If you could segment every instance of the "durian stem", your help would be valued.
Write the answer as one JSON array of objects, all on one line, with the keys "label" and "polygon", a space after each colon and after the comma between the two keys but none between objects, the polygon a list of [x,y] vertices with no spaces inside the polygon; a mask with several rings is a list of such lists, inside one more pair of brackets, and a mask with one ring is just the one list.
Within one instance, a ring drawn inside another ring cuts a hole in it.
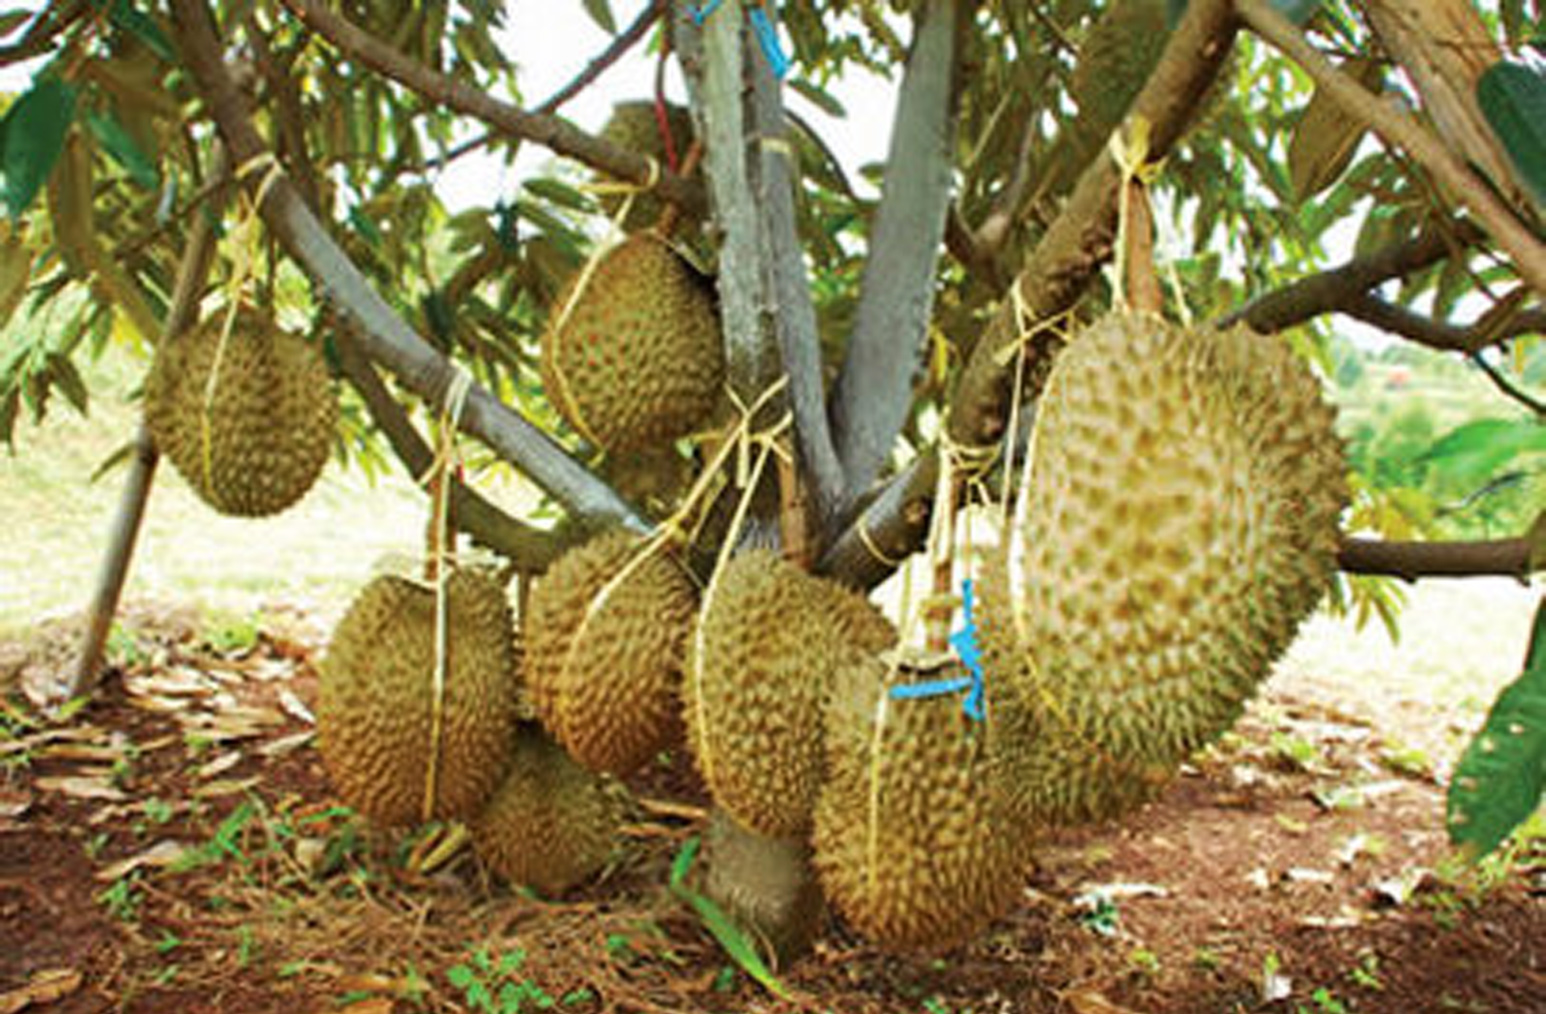
[{"label": "durian stem", "polygon": [[757,834],[738,825],[722,808],[713,808],[706,837],[707,868],[703,892],[771,952],[776,967],[786,967],[810,949],[826,907],[811,865],[809,844],[801,837],[777,838]]}]

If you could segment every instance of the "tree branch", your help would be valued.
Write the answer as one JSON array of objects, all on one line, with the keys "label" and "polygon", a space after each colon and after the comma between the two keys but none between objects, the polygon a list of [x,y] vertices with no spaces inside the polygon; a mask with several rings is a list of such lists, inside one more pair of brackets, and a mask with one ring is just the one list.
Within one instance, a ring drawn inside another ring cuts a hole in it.
[{"label": "tree branch", "polygon": [[[509,559],[527,573],[544,572],[563,550],[565,542],[558,536],[515,519],[457,479],[452,485],[450,506],[455,526]],[[380,429],[415,482],[421,482],[434,465],[435,454],[415,429],[407,415],[360,350],[358,340],[353,334],[337,333],[334,338],[342,372],[359,393],[374,424]],[[342,331],[351,330],[344,321]]]},{"label": "tree branch", "polygon": [[1518,387],[1494,367],[1486,361],[1479,349],[1469,356],[1470,361],[1480,369],[1503,395],[1517,402],[1530,410],[1540,419],[1546,419],[1546,404]]},{"label": "tree branch", "polygon": [[23,35],[16,43],[0,48],[0,66],[7,66],[42,55],[47,52],[54,40],[78,20],[89,8],[88,0],[71,0],[58,6],[47,4],[37,14]]},{"label": "tree branch", "polygon": [[[959,447],[986,447],[1002,439],[1010,417],[1011,385],[1017,369],[1014,356],[1004,355],[1027,341],[1026,377],[1042,377],[1057,347],[1057,336],[1050,331],[1033,338],[1022,335],[1022,326],[1042,325],[1073,306],[1110,254],[1117,224],[1117,199],[1122,178],[1110,158],[1102,157],[1089,167],[1013,285],[1020,295],[1006,300],[979,338],[951,398],[948,439]],[[1151,125],[1150,158],[1162,159],[1192,121],[1195,108],[1209,89],[1225,59],[1237,28],[1229,0],[1191,0],[1132,111]],[[836,542],[851,547],[864,533],[857,529],[866,522],[868,537],[886,546],[889,557],[899,559],[922,544],[925,532],[914,531],[900,514],[880,511],[880,504],[891,503],[899,510],[918,501],[890,493],[905,486],[903,481],[910,472],[889,482],[886,490]],[[832,552],[827,557],[834,562],[828,571],[836,578],[857,584],[857,564],[840,561]],[[862,554],[849,553],[841,561],[860,561]]]},{"label": "tree branch", "polygon": [[937,268],[951,192],[954,127],[952,92],[958,38],[975,9],[951,0],[926,0],[919,15],[914,44],[900,89],[881,200],[869,246],[857,314],[832,402],[833,433],[850,497],[872,485],[885,464],[912,407],[915,379],[926,342],[935,293]]},{"label": "tree branch", "polygon": [[[1021,340],[1021,324],[1040,324],[1071,308],[1111,254],[1117,221],[1117,198],[1122,179],[1113,161],[1103,154],[1088,168],[1013,284],[1020,299],[1006,298],[972,353],[953,396],[949,435],[958,446],[984,446],[1000,439],[1008,420],[1014,359],[1003,354]],[[1131,115],[1150,123],[1150,160],[1162,159],[1194,119],[1195,108],[1207,92],[1224,61],[1237,28],[1228,0],[1193,0],[1169,39],[1158,64],[1132,107]],[[1031,349],[1032,371],[1050,351],[1050,338]],[[1026,320],[1017,320],[1017,303]]]},{"label": "tree branch", "polygon": [[[285,172],[261,168],[243,173],[242,181],[256,201],[266,224],[332,303],[357,325],[362,351],[394,372],[405,386],[439,408],[444,406],[458,369],[404,323],[373,289],[306,206]],[[462,430],[480,439],[519,468],[581,521],[593,524],[615,522],[642,531],[649,527],[637,511],[527,420],[502,404],[483,387],[473,385],[467,394],[460,421]],[[187,67],[237,166],[261,167],[272,154],[251,124],[247,103],[228,74],[211,17],[203,0],[172,0],[173,26]]]},{"label": "tree branch", "polygon": [[1411,582],[1426,577],[1508,576],[1524,580],[1538,567],[1532,564],[1529,540],[1525,537],[1475,542],[1400,542],[1348,537],[1343,540],[1338,559],[1339,567],[1347,573],[1395,576]]},{"label": "tree branch", "polygon": [[1484,234],[1474,224],[1462,222],[1452,226],[1447,223],[1365,256],[1359,257],[1259,296],[1220,320],[1218,326],[1228,327],[1243,321],[1259,333],[1272,334],[1303,323],[1319,315],[1337,311],[1353,297],[1392,279],[1405,276],[1428,267],[1481,242]]},{"label": "tree branch", "polygon": [[1442,142],[1429,133],[1414,117],[1393,104],[1374,96],[1315,50],[1296,27],[1263,0],[1236,0],[1236,9],[1254,32],[1293,59],[1346,114],[1404,150],[1444,188],[1468,206],[1498,245],[1511,257],[1518,273],[1541,297],[1546,298],[1546,247],[1495,194],[1491,188]]},{"label": "tree branch", "polygon": [[1474,358],[1481,350],[1509,339],[1546,330],[1546,310],[1538,309],[1514,313],[1501,327],[1491,326],[1486,318],[1465,327],[1425,317],[1406,308],[1385,301],[1366,292],[1348,294],[1336,310],[1372,326],[1436,350],[1460,352]]},{"label": "tree branch", "polygon": [[[532,113],[498,100],[464,81],[440,74],[391,47],[314,0],[283,0],[286,6],[310,28],[352,59],[434,102],[480,120],[504,135],[534,142],[612,176],[646,187],[651,183],[652,163],[647,157],[586,133],[554,116]],[[658,166],[659,176],[653,188],[664,199],[696,217],[706,212],[702,188]]]},{"label": "tree branch", "polygon": [[590,85],[640,41],[665,10],[667,0],[650,0],[634,21],[620,34],[572,80],[539,105],[535,111],[539,114],[551,114]]},{"label": "tree branch", "polygon": [[844,470],[837,453],[828,420],[818,325],[798,230],[794,198],[795,183],[791,165],[793,153],[779,85],[765,61],[756,61],[750,69],[755,81],[752,102],[753,130],[757,143],[759,200],[754,202],[763,262],[769,274],[765,296],[789,385],[788,401],[795,418],[795,433],[802,465],[814,502],[815,516],[824,523],[836,513],[844,494]]}]

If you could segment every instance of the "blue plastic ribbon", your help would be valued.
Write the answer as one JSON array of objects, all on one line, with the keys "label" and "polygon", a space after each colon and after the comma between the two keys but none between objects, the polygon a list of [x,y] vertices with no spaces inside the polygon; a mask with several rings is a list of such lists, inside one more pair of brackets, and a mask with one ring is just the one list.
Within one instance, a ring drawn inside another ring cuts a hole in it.
[{"label": "blue plastic ribbon", "polygon": [[790,68],[790,62],[783,50],[776,29],[762,6],[752,7],[750,14],[751,22],[761,48],[775,77],[781,80],[786,76]]},{"label": "blue plastic ribbon", "polygon": [[976,637],[978,629],[974,617],[974,582],[968,579],[963,582],[963,628],[951,635],[949,642],[971,674],[971,676],[902,685],[891,688],[890,695],[894,700],[919,699],[956,693],[965,690],[970,690],[963,703],[963,712],[973,720],[981,720],[985,717],[984,700],[984,676],[981,653]]},{"label": "blue plastic ribbon", "polygon": [[700,7],[695,7],[689,6],[689,10],[696,24],[701,26],[715,11],[721,4],[724,0],[711,0]]}]

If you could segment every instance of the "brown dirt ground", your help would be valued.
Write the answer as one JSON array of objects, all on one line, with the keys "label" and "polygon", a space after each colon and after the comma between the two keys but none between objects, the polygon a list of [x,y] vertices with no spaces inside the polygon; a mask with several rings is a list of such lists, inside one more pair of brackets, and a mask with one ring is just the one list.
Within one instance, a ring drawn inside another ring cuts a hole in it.
[{"label": "brown dirt ground", "polygon": [[1295,1011],[1421,1011],[1536,1012],[1546,1010],[1546,915],[1541,853],[1530,843],[1478,868],[1460,870],[1447,860],[1440,787],[1420,763],[1394,764],[1370,723],[1284,691],[1272,692],[1223,743],[1199,756],[1158,801],[1119,823],[1061,832],[1038,844],[1023,904],[972,945],[936,956],[887,955],[831,925],[812,955],[783,973],[790,999],[775,999],[744,977],[664,886],[672,857],[697,827],[698,792],[683,765],[652,775],[641,795],[686,797],[687,806],[645,808],[629,829],[627,852],[600,881],[557,903],[493,886],[465,853],[436,874],[413,874],[403,860],[417,844],[374,833],[336,811],[307,730],[317,631],[302,618],[272,618],[256,645],[220,651],[204,642],[184,616],[135,616],[136,638],[94,701],[63,721],[40,719],[15,687],[67,659],[70,629],[44,630],[26,645],[0,645],[0,923],[0,1012],[384,1012],[476,1010],[457,965],[504,997],[508,1010],[917,1012],[931,1014]]}]

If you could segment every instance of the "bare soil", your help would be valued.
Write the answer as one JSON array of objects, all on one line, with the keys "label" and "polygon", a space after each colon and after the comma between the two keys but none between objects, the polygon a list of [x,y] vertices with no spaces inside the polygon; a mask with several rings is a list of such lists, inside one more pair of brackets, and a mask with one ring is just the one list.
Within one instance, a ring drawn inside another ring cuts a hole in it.
[{"label": "bare soil", "polygon": [[[0,933],[0,1012],[382,1012],[426,1010],[970,1012],[1546,1011],[1546,855],[1533,838],[1476,868],[1449,860],[1435,763],[1388,738],[1368,716],[1339,709],[1303,680],[1276,687],[1223,743],[1199,756],[1156,803],[1117,823],[1061,832],[1027,846],[1038,858],[1019,908],[972,945],[939,955],[887,955],[830,924],[812,955],[779,973],[789,996],[773,996],[741,973],[666,885],[673,856],[700,827],[701,792],[681,761],[646,778],[624,852],[602,880],[561,901],[544,900],[491,883],[465,851],[434,873],[412,872],[425,843],[373,831],[337,808],[309,736],[320,629],[306,617],[269,611],[262,635],[214,645],[186,615],[132,615],[133,642],[117,646],[117,666],[92,703],[63,719],[43,719],[20,691],[67,660],[73,629],[62,624],[0,649]],[[1446,724],[1440,701],[1401,712],[1403,723]]]}]

